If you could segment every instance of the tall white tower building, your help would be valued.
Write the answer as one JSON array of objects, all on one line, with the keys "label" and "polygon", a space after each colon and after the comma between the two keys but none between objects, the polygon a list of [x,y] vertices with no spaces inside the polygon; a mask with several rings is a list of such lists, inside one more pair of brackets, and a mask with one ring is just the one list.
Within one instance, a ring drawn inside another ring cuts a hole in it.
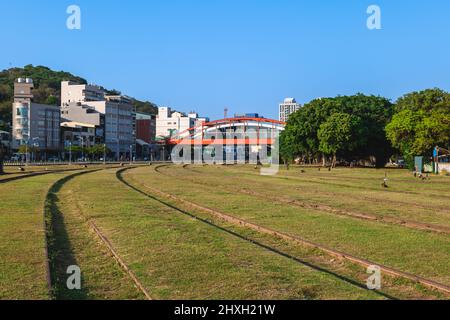
[{"label": "tall white tower building", "polygon": [[294,98],[286,98],[283,103],[282,102],[279,106],[279,120],[283,122],[287,122],[289,118],[290,115],[300,109],[301,105],[299,103],[298,104]]}]

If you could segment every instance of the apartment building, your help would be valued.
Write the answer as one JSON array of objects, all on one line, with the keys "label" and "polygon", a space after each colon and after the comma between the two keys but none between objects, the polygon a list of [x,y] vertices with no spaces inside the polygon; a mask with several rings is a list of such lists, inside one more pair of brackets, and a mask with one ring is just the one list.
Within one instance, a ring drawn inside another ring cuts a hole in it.
[{"label": "apartment building", "polygon": [[98,144],[96,133],[96,126],[92,124],[71,121],[67,122],[61,122],[61,131],[62,141],[65,148],[70,146],[91,147]]},{"label": "apartment building", "polygon": [[16,150],[22,145],[31,145],[38,146],[41,151],[55,151],[59,150],[60,144],[60,108],[56,106],[45,105],[32,102],[33,96],[33,80],[28,78],[18,78],[14,84],[14,100],[12,108],[12,118],[13,122],[12,137],[12,148]]},{"label": "apartment building", "polygon": [[286,98],[283,103],[282,102],[279,106],[279,120],[283,122],[287,122],[289,118],[290,115],[300,109],[301,105],[297,103],[295,99],[293,98]]},{"label": "apartment building", "polygon": [[68,81],[62,81],[61,84],[61,97],[62,105],[72,103],[76,103],[80,102],[81,103],[93,101],[104,101],[104,91],[98,86],[86,84],[78,84],[74,82]]},{"label": "apartment building", "polygon": [[105,138],[105,115],[97,111],[92,107],[83,104],[79,102],[72,102],[67,105],[61,107],[61,129],[63,146],[66,147],[71,144],[73,145],[86,146],[92,146],[96,144],[104,144]]},{"label": "apartment building", "polygon": [[135,112],[135,121],[136,127],[135,125],[136,139],[141,140],[149,144],[154,143],[156,136],[156,116],[154,115],[144,113],[140,112]]},{"label": "apartment building", "polygon": [[200,118],[197,113],[191,112],[187,115],[183,113],[179,112],[172,112],[171,108],[165,107],[160,107],[158,110],[158,115],[156,121],[156,137],[172,137],[189,129],[195,127],[199,125],[203,122],[207,122],[210,120],[207,118]]},{"label": "apartment building", "polygon": [[[92,85],[81,85],[70,82],[62,82],[61,86],[62,110],[66,108],[74,109],[77,104],[85,109],[85,113],[82,118],[71,117],[70,113],[63,115],[67,120],[91,124],[98,124],[98,117],[92,115],[96,112],[104,116],[104,140],[108,148],[117,154],[117,158],[129,156],[130,150],[130,146],[134,147],[135,137],[133,132],[134,124],[133,115],[134,109],[131,98],[119,95],[107,95],[100,87]],[[89,117],[92,120],[86,121]]]}]

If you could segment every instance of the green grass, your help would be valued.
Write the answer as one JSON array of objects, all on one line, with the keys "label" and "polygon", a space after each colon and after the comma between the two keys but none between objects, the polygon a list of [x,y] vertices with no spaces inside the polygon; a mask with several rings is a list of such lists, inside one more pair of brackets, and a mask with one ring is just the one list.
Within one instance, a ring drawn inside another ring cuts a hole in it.
[{"label": "green grass", "polygon": [[43,207],[46,193],[51,184],[64,175],[62,174],[51,174],[0,185],[0,299],[49,299],[46,275],[45,242],[45,237]]},{"label": "green grass", "polygon": [[[336,169],[331,172],[309,168],[305,169],[305,173],[300,173],[300,168],[293,168],[289,171],[283,170],[276,177],[261,177],[256,173],[260,172],[249,167],[224,168],[219,172],[215,167],[189,167],[190,177],[206,184],[216,183],[220,177],[222,187],[230,186],[236,188],[240,186],[249,188],[262,194],[279,195],[312,204],[320,204],[355,212],[359,212],[411,220],[424,223],[432,223],[450,227],[450,210],[449,206],[450,186],[450,179],[446,177],[433,176],[430,181],[421,182],[414,178],[409,172],[402,170],[388,170],[389,186],[387,190],[380,187],[386,171],[382,170],[354,169]],[[427,192],[433,191],[431,197],[425,193],[415,194],[401,193],[407,190],[411,184],[416,191],[425,188]],[[171,170],[181,171],[181,168],[171,168]]]},{"label": "green grass", "polygon": [[[134,285],[127,274],[121,268],[112,257],[106,247],[94,233],[77,205],[71,181],[79,175],[74,175],[65,180],[60,181],[52,188],[48,198],[47,214],[49,229],[49,252],[54,298],[60,300],[79,299],[143,299],[143,295]],[[73,265],[80,267],[82,274],[82,283],[81,290],[69,290],[66,285],[67,277],[67,268]]]},{"label": "green grass", "polygon": [[[254,184],[246,185],[246,180],[239,177],[243,175],[239,168],[237,173],[233,172],[229,175],[233,168],[220,169],[213,167],[207,170],[211,180],[215,178],[217,187],[215,188],[208,184],[203,186],[185,180],[183,184],[178,183],[178,179],[171,179],[148,168],[141,168],[127,173],[130,177],[142,182],[148,181],[152,185],[185,199],[223,211],[252,222],[280,231],[305,238],[354,255],[382,264],[438,281],[450,285],[449,263],[450,259],[450,239],[448,235],[413,230],[401,226],[391,225],[322,213],[317,210],[310,210],[266,201],[221,187],[229,182],[238,187],[254,188]],[[171,171],[174,177],[182,178],[184,174],[192,177],[193,173],[180,167],[170,167],[162,170]],[[246,172],[255,179],[265,180],[267,184],[276,183],[276,178],[267,178]]]},{"label": "green grass", "polygon": [[[114,171],[78,177],[69,183],[74,191],[85,214],[94,220],[155,299],[336,299],[374,299],[382,297],[341,280],[330,274],[318,271],[225,232],[217,228],[195,220],[144,196],[126,187],[115,179]],[[109,193],[97,192],[106,188]]]},{"label": "green grass", "polygon": [[[92,230],[88,221],[95,223],[127,265],[154,299],[384,299],[382,295],[361,288],[368,276],[362,267],[309,248],[221,221],[200,210],[195,210],[175,201],[162,198],[152,199],[126,186],[116,178],[116,168],[66,178],[55,185],[48,197],[46,210],[53,290],[51,297],[46,284],[45,235],[43,223],[44,200],[51,185],[74,172],[56,173],[0,184],[0,299],[144,299],[143,295]],[[123,178],[145,192],[145,184],[192,201],[280,231],[305,238],[395,268],[449,284],[450,239],[447,235],[409,229],[401,226],[373,222],[277,203],[268,197],[281,194],[288,199],[324,204],[345,210],[362,211],[448,225],[449,212],[446,208],[450,187],[448,178],[433,178],[425,184],[414,179],[406,171],[389,171],[390,187],[388,191],[378,187],[385,171],[362,169],[338,169],[331,172],[308,169],[302,174],[297,167],[289,171],[282,170],[276,177],[262,177],[251,167],[188,167],[170,166],[159,170],[166,175],[155,172],[154,167],[141,167],[124,172]],[[408,299],[449,297],[402,279],[383,277],[383,292],[398,298]],[[78,265],[82,272],[82,291],[70,291],[65,288],[68,265]],[[240,194],[239,189],[251,190],[259,196]],[[204,219],[210,223],[191,218],[180,210]]]}]

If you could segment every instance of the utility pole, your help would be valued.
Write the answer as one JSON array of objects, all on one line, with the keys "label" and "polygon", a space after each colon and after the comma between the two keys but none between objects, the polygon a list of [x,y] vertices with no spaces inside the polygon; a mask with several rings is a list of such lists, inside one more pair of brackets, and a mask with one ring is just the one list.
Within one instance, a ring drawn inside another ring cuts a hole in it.
[{"label": "utility pole", "polygon": [[117,141],[117,161],[120,162],[120,142],[118,138]]},{"label": "utility pole", "polygon": [[106,144],[103,144],[103,148],[104,146],[103,151],[104,151],[103,154],[104,154],[103,157],[103,164],[106,165]]},{"label": "utility pole", "polygon": [[72,141],[70,141],[69,144],[69,165],[73,164],[72,163]]},{"label": "utility pole", "polygon": [[130,166],[132,163],[132,155],[133,145],[130,145]]},{"label": "utility pole", "polygon": [[83,162],[85,162],[85,158],[84,147],[84,138],[85,137],[81,136],[82,151],[82,153]]},{"label": "utility pole", "polygon": [[25,149],[26,147],[25,158],[25,165],[28,166],[29,160],[28,153],[28,149],[29,139],[27,139],[26,142]]}]

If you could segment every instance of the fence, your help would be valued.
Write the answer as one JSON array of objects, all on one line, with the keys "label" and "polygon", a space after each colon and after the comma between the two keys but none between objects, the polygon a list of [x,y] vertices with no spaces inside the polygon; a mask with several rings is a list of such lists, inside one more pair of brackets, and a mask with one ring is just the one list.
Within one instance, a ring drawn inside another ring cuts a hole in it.
[{"label": "fence", "polygon": [[[71,162],[73,163],[59,161],[39,162],[28,162],[28,163],[20,161],[5,161],[4,166],[16,167],[31,166],[56,166],[79,165],[103,165],[101,164],[115,165],[123,163],[130,163],[129,161],[113,162],[94,161],[84,162]],[[155,164],[164,163],[172,163],[169,161],[151,161],[153,162],[147,161],[133,161],[132,164],[147,164],[151,163]]]}]

